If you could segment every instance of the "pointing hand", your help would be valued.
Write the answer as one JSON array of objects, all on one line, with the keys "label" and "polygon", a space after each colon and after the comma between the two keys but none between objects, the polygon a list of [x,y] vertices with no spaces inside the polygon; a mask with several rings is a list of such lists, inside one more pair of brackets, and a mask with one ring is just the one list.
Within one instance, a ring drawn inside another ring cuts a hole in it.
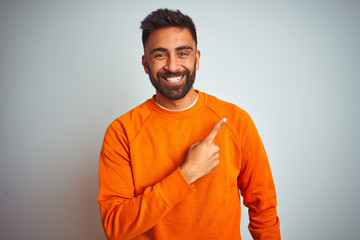
[{"label": "pointing hand", "polygon": [[201,142],[196,142],[190,146],[185,160],[180,167],[181,172],[189,184],[191,184],[200,178],[206,175],[212,171],[219,163],[219,147],[214,144],[214,140],[221,128],[226,122],[226,118],[223,118],[217,123],[206,138]]}]

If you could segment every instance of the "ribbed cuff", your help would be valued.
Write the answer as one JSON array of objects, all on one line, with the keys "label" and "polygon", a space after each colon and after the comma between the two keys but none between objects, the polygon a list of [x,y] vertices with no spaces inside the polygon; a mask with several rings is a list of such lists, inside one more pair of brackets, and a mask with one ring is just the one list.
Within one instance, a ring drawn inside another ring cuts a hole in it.
[{"label": "ribbed cuff", "polygon": [[181,172],[179,168],[178,168],[167,177],[160,182],[155,185],[157,192],[160,196],[166,205],[170,208],[172,208],[178,203],[195,190],[193,186],[189,185],[184,177]]}]

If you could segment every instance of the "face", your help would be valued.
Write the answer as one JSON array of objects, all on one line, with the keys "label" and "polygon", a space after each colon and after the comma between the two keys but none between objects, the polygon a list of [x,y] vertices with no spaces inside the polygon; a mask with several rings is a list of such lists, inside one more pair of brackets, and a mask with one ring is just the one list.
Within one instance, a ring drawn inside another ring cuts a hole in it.
[{"label": "face", "polygon": [[200,52],[196,48],[196,44],[192,37],[190,31],[186,28],[182,29],[180,28],[173,27],[169,28],[162,28],[155,31],[150,34],[148,41],[145,45],[145,54],[143,57],[142,62],[145,71],[149,76],[151,82],[156,89],[158,94],[160,94],[170,100],[176,100],[184,98],[192,87],[195,79],[196,71],[199,67]]}]

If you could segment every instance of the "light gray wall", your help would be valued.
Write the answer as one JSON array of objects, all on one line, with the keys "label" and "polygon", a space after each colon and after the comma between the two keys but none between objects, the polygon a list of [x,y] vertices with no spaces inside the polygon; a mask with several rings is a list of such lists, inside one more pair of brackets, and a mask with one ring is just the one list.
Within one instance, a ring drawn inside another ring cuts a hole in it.
[{"label": "light gray wall", "polygon": [[[0,239],[104,239],[96,201],[98,188],[97,170],[99,153],[105,129],[112,120],[149,98],[155,92],[141,66],[142,48],[140,38],[139,22],[151,11],[161,7],[178,8],[193,17],[198,29],[199,48],[202,52],[196,83],[196,88],[235,103],[249,112],[254,119],[266,147],[276,184],[283,239],[360,239],[359,217],[360,117],[359,77],[360,61],[360,1],[328,1],[324,0],[288,1],[134,1],[127,3],[119,1],[29,1],[9,0],[0,2],[0,104],[1,108],[0,183]],[[242,228],[243,239],[250,239],[246,229],[247,221],[244,214]]]}]

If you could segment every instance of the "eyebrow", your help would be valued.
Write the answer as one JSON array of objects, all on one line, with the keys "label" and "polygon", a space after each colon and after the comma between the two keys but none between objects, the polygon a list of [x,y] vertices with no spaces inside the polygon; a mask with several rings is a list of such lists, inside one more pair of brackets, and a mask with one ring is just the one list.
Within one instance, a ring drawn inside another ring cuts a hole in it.
[{"label": "eyebrow", "polygon": [[[192,50],[194,49],[190,46],[186,45],[178,47],[174,50],[178,51],[183,50]],[[166,52],[167,50],[166,48],[158,47],[160,48],[156,48],[152,49],[150,53],[152,54],[153,53],[158,51],[162,52]]]},{"label": "eyebrow", "polygon": [[181,46],[176,48],[176,51],[183,50],[192,50],[194,49],[190,46],[186,45],[185,46]]},{"label": "eyebrow", "polygon": [[152,49],[150,53],[152,54],[153,53],[158,51],[162,52],[166,52],[168,50],[165,48],[160,48],[162,47],[158,48]]}]

